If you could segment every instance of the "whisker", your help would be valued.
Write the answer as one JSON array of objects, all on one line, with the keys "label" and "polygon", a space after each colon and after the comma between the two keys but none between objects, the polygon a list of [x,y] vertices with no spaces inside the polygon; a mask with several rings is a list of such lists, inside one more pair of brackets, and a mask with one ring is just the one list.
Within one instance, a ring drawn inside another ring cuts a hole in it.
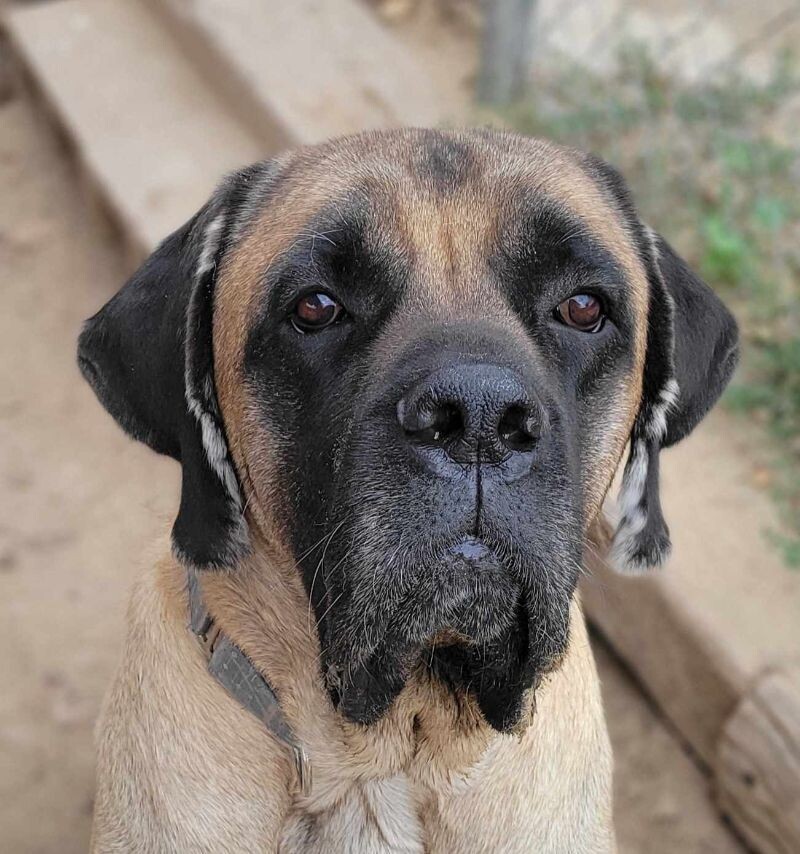
[{"label": "whisker", "polygon": [[311,627],[311,615],[313,596],[316,580],[319,573],[323,565],[327,551],[334,537],[345,523],[344,518],[329,534],[321,556],[314,573],[309,592],[308,612],[307,619],[307,627],[310,633]]},{"label": "whisker", "polygon": [[335,605],[344,595],[345,591],[342,591],[328,606],[325,611],[321,614],[317,623],[317,629],[321,622]]}]

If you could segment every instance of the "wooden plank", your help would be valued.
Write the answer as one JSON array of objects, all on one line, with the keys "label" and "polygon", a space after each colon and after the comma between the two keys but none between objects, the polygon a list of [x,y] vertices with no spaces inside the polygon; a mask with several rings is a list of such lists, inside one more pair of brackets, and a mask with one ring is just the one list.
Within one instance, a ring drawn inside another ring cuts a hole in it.
[{"label": "wooden plank", "polygon": [[744,698],[725,726],[719,744],[716,766],[717,793],[721,809],[729,815],[751,844],[762,854],[796,854],[800,849],[800,668],[792,667],[768,673]]}]

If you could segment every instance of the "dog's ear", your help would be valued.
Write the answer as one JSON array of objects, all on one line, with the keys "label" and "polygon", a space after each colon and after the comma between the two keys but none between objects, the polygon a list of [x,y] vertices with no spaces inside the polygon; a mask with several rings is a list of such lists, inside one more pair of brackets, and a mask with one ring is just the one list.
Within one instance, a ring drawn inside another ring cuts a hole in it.
[{"label": "dog's ear", "polygon": [[713,291],[695,275],[665,240],[647,228],[640,231],[642,250],[650,286],[647,346],[642,399],[630,438],[630,453],[625,467],[619,501],[620,519],[612,544],[612,564],[622,572],[636,572],[663,562],[670,552],[669,532],[661,510],[659,494],[659,454],[661,449],[674,444],[690,433],[720,396],[730,378],[738,360],[738,330],[734,318]]},{"label": "dog's ear", "polygon": [[197,215],[166,239],[123,287],[99,312],[86,322],[79,339],[77,363],[103,405],[127,433],[159,452],[177,459],[182,465],[181,505],[172,532],[173,549],[182,560],[198,567],[227,567],[236,564],[249,548],[239,483],[229,452],[215,393],[212,340],[213,299],[216,271],[231,241],[242,229],[241,201],[248,187],[257,179],[259,166],[229,176]]}]

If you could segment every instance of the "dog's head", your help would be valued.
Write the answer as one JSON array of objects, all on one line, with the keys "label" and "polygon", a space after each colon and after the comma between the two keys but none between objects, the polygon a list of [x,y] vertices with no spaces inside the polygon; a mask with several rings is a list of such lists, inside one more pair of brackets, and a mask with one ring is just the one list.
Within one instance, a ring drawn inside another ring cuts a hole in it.
[{"label": "dog's head", "polygon": [[516,723],[525,691],[560,658],[567,642],[569,605],[581,567],[585,535],[598,512],[626,444],[631,441],[615,546],[620,562],[633,568],[659,562],[670,547],[658,500],[658,452],[687,434],[716,400],[735,365],[737,334],[732,316],[662,239],[641,225],[619,175],[596,158],[507,133],[412,131],[365,134],[306,149],[231,175],[195,217],[165,241],[117,295],[88,322],[80,340],[79,364],[103,403],[130,434],[182,463],[183,491],[172,540],[179,558],[200,568],[235,568],[256,536],[294,555],[319,622],[325,679],[334,701],[349,718],[368,723],[382,714],[421,661],[445,682],[472,692],[489,724],[503,730]]}]

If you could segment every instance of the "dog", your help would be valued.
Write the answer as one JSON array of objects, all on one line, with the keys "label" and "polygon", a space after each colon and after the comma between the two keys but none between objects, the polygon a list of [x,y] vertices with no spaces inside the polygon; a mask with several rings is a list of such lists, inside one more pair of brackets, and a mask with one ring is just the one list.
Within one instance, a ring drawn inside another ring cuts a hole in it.
[{"label": "dog", "polygon": [[294,151],[227,176],[198,214],[163,242],[121,290],[83,327],[78,362],[101,402],[128,434],[181,463],[182,492],[169,552],[137,584],[130,604],[126,649],[98,725],[98,774],[92,845],[97,852],[604,852],[614,850],[611,755],[596,672],[576,589],[590,543],[601,540],[602,503],[628,446],[611,553],[623,571],[660,564],[670,549],[658,494],[658,453],[689,433],[720,395],[737,361],[738,333],[732,315],[661,237],[641,223],[620,174],[597,157],[507,132],[409,130],[367,132]]}]

